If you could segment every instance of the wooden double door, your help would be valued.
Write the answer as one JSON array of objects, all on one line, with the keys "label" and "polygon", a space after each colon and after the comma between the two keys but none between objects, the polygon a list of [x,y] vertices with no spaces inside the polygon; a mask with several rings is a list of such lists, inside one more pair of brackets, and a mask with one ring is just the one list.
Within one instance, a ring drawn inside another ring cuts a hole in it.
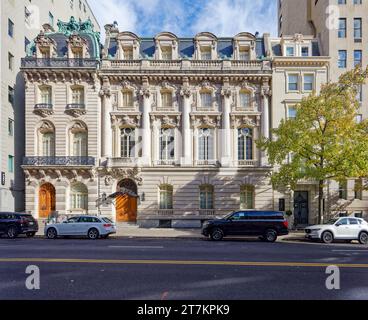
[{"label": "wooden double door", "polygon": [[124,179],[118,186],[118,192],[122,192],[125,194],[119,195],[116,199],[116,222],[130,222],[135,223],[137,220],[138,203],[137,188],[136,184],[131,179]]},{"label": "wooden double door", "polygon": [[49,217],[56,209],[56,192],[54,186],[48,183],[41,186],[39,192],[39,218],[41,219],[45,219]]}]

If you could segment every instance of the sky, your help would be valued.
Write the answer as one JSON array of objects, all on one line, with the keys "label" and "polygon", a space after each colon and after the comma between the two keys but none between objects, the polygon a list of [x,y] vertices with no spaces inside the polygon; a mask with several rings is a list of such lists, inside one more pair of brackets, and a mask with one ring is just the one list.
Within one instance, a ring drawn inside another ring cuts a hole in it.
[{"label": "sky", "polygon": [[141,37],[153,37],[160,32],[165,31],[171,31],[179,37],[194,37],[197,33],[205,31],[211,32],[220,37],[232,37],[240,32],[249,32],[254,34],[258,31],[261,34],[267,32],[275,36],[277,35],[277,0],[88,0],[103,30],[104,25],[117,21],[120,31],[130,31],[135,33]]}]

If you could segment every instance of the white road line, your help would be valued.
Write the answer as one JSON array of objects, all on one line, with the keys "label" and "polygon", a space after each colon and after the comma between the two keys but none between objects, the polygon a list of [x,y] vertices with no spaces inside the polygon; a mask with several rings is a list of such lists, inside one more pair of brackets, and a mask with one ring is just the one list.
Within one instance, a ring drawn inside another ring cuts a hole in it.
[{"label": "white road line", "polygon": [[109,248],[122,249],[164,249],[164,247],[162,246],[108,246]]},{"label": "white road line", "polygon": [[331,250],[334,252],[363,252],[368,253],[368,249],[366,250]]}]

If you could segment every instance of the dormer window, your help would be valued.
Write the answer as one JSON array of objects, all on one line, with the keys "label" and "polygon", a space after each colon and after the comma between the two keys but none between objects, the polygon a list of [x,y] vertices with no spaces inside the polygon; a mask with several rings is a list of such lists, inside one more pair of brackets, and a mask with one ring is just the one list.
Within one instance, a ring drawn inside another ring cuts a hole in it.
[{"label": "dormer window", "polygon": [[161,56],[163,60],[172,60],[172,47],[166,46],[162,47],[161,48]]},{"label": "dormer window", "polygon": [[130,90],[126,90],[124,91],[123,92],[123,107],[126,108],[133,108],[133,92]]},{"label": "dormer window", "polygon": [[133,48],[131,47],[125,47],[124,46],[123,51],[124,60],[133,60]]},{"label": "dormer window", "polygon": [[250,59],[250,52],[249,48],[245,47],[241,47],[239,51],[239,60],[245,61],[249,61]]},{"label": "dormer window", "polygon": [[289,57],[294,57],[295,55],[295,48],[292,46],[287,46],[286,49],[286,56]]},{"label": "dormer window", "polygon": [[301,56],[304,57],[308,57],[309,55],[309,47],[307,46],[303,46],[301,49]]},{"label": "dormer window", "polygon": [[88,57],[88,44],[86,40],[77,34],[71,34],[67,42],[68,44],[68,57],[71,59],[82,59]]},{"label": "dormer window", "polygon": [[211,60],[211,48],[209,47],[201,47],[201,60]]}]

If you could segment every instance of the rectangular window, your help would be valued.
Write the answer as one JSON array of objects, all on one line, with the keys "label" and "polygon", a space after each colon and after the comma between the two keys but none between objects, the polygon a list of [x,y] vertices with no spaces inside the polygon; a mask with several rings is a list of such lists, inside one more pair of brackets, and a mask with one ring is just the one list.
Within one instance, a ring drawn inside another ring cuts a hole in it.
[{"label": "rectangular window", "polygon": [[295,56],[295,51],[294,47],[290,46],[286,48],[286,55],[287,57],[291,57]]},{"label": "rectangular window", "polygon": [[84,104],[84,89],[82,88],[73,88],[72,91],[72,104]]},{"label": "rectangular window", "polygon": [[356,99],[361,103],[363,100],[363,89],[362,85],[358,85],[357,90],[357,94]]},{"label": "rectangular window", "polygon": [[305,46],[304,45],[301,49],[301,53],[302,57],[308,57],[309,55],[309,47]]},{"label": "rectangular window", "polygon": [[251,107],[251,103],[250,99],[251,101],[250,94],[248,93],[240,93],[239,98],[240,96],[240,105],[241,109],[247,109]]},{"label": "rectangular window", "polygon": [[211,47],[202,47],[201,50],[201,60],[211,60],[212,56],[211,58]]},{"label": "rectangular window", "polygon": [[339,184],[339,198],[342,199],[347,200],[347,182],[344,182]]},{"label": "rectangular window", "polygon": [[14,120],[9,118],[8,121],[8,135],[10,136],[14,136]]},{"label": "rectangular window", "polygon": [[240,161],[249,160],[253,160],[253,132],[251,129],[247,128],[243,128],[238,130],[238,160]]},{"label": "rectangular window", "polygon": [[14,171],[14,156],[10,155],[8,157],[8,171],[9,173],[13,173]]},{"label": "rectangular window", "polygon": [[214,195],[213,188],[209,186],[207,187],[202,187],[200,190],[200,209],[203,210],[210,210],[214,209]]},{"label": "rectangular window", "polygon": [[362,51],[360,50],[354,50],[354,67],[358,65],[362,65]]},{"label": "rectangular window", "polygon": [[299,87],[298,85],[299,77],[297,74],[291,74],[289,75],[288,76],[288,90],[291,91],[298,91]]},{"label": "rectangular window", "polygon": [[14,57],[9,51],[8,56],[8,66],[9,70],[13,70],[14,68]]},{"label": "rectangular window", "polygon": [[133,108],[133,93],[130,91],[125,91],[127,92],[123,92],[123,107],[128,108]]},{"label": "rectangular window", "polygon": [[250,186],[245,186],[247,187],[243,187],[240,194],[240,209],[243,210],[247,210],[254,209],[254,187]]},{"label": "rectangular window", "polygon": [[9,18],[8,20],[8,35],[13,38],[14,36],[14,24]]},{"label": "rectangular window", "polygon": [[338,38],[346,38],[346,18],[340,18],[339,21]]},{"label": "rectangular window", "polygon": [[304,91],[313,91],[314,87],[314,75],[304,75],[304,81],[303,79],[304,85]]},{"label": "rectangular window", "polygon": [[288,119],[295,119],[297,115],[297,111],[295,106],[289,106],[288,109]]},{"label": "rectangular window", "polygon": [[51,104],[52,102],[51,96],[52,94],[51,87],[43,87],[40,89],[41,103],[44,104]]},{"label": "rectangular window", "polygon": [[362,0],[354,0],[353,3],[355,5],[361,5],[362,4]]},{"label": "rectangular window", "polygon": [[346,68],[347,66],[347,51],[345,50],[339,50],[338,53],[338,67],[341,68]]},{"label": "rectangular window", "polygon": [[8,103],[9,101],[12,105],[14,102],[14,88],[13,88],[9,86],[8,87]]},{"label": "rectangular window", "polygon": [[204,92],[206,93],[201,93],[201,107],[204,108],[212,108],[212,94],[209,92]]},{"label": "rectangular window", "polygon": [[127,128],[121,130],[121,157],[124,158],[131,158],[135,157],[135,129]]},{"label": "rectangular window", "polygon": [[362,114],[358,114],[358,116],[357,114],[355,120],[357,124],[360,124],[362,122],[363,118]]},{"label": "rectangular window", "polygon": [[363,187],[364,189],[363,185],[362,180],[361,181],[360,179],[355,181],[354,194],[355,194],[354,198],[358,200],[362,200],[363,196]]},{"label": "rectangular window", "polygon": [[354,18],[354,39],[357,40],[361,40],[362,38],[362,19],[360,18]]},{"label": "rectangular window", "polygon": [[204,161],[213,160],[214,156],[214,138],[213,140],[214,134],[213,136],[214,130],[212,129],[205,128],[200,130],[200,132],[198,140],[198,155],[199,160]]},{"label": "rectangular window", "polygon": [[345,5],[346,4],[346,0],[338,0],[338,4],[341,5]]},{"label": "rectangular window", "polygon": [[166,161],[169,160],[174,160],[175,156],[175,143],[174,130],[172,129],[161,129],[160,134],[160,160]]},{"label": "rectangular window", "polygon": [[170,92],[165,92],[161,93],[161,96],[162,108],[172,108],[173,100],[172,93]]}]

